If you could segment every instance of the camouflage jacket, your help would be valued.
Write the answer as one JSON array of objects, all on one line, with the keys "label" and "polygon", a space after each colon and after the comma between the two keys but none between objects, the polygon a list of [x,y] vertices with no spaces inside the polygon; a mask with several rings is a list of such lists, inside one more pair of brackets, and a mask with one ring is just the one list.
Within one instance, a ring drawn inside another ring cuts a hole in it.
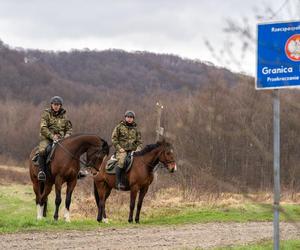
[{"label": "camouflage jacket", "polygon": [[112,136],[112,143],[118,152],[122,147],[125,151],[134,151],[141,147],[142,143],[141,139],[141,135],[139,131],[137,129],[137,125],[134,121],[132,125],[127,125],[125,121],[121,121],[115,128],[113,131]]},{"label": "camouflage jacket", "polygon": [[72,134],[72,125],[70,121],[65,117],[66,110],[62,109],[56,115],[53,110],[49,109],[45,109],[42,113],[41,117],[40,130],[40,139],[43,140],[53,140],[53,138],[54,134],[58,134],[63,138]]}]

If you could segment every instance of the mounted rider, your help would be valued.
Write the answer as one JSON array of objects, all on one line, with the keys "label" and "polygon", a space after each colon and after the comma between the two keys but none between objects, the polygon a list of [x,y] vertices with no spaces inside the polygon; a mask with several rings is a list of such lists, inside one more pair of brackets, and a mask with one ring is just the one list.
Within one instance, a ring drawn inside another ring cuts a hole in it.
[{"label": "mounted rider", "polygon": [[125,111],[125,119],[120,122],[114,129],[112,135],[112,143],[116,150],[116,158],[118,161],[118,167],[116,167],[116,188],[120,190],[124,189],[125,187],[123,183],[121,178],[124,168],[124,162],[126,157],[129,152],[133,151],[137,151],[141,150],[142,145],[141,134],[137,129],[137,125],[134,120],[135,120],[135,113],[132,111]]},{"label": "mounted rider", "polygon": [[38,148],[39,154],[39,165],[38,180],[42,181],[46,181],[46,157],[47,157],[46,153],[46,149],[48,145],[59,140],[60,139],[68,137],[72,134],[72,123],[66,117],[66,110],[62,108],[63,103],[63,99],[59,96],[53,96],[50,101],[50,108],[46,109],[42,112],[40,126],[40,140]]}]

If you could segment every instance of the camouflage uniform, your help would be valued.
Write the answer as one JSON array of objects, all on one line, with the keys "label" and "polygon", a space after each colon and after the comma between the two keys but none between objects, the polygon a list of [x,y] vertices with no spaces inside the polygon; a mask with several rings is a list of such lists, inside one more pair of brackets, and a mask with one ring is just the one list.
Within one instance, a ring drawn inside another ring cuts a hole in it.
[{"label": "camouflage uniform", "polygon": [[65,115],[66,112],[62,107],[59,112],[57,114],[51,109],[45,109],[42,114],[41,118],[40,129],[40,134],[39,153],[44,153],[47,146],[49,144],[53,141],[53,135],[58,134],[63,138],[71,135],[72,131],[72,126],[71,122],[67,119]]},{"label": "camouflage uniform", "polygon": [[[128,124],[124,121],[121,121],[115,128],[113,131],[112,136],[112,142],[116,150],[116,156],[120,168],[123,168],[125,157],[126,159],[127,152],[132,151],[140,150],[142,145],[141,136],[140,132],[137,129],[137,125],[134,121],[132,124]],[[121,148],[125,150],[125,152],[121,152]]]}]

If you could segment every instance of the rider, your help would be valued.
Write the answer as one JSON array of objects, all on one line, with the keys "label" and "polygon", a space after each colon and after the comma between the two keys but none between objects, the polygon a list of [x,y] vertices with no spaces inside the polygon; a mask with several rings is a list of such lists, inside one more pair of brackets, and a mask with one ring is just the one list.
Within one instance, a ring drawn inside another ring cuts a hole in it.
[{"label": "rider", "polygon": [[62,108],[63,103],[63,99],[59,96],[55,96],[51,98],[50,103],[51,103],[50,108],[46,109],[42,112],[40,126],[40,141],[38,149],[39,151],[39,165],[38,180],[42,181],[46,181],[46,176],[45,172],[46,168],[46,149],[48,145],[60,139],[65,138],[71,135],[72,131],[72,125],[70,121],[66,118],[65,113],[66,115],[66,110]]},{"label": "rider", "polygon": [[122,171],[123,173],[124,162],[128,152],[133,151],[137,151],[141,150],[142,143],[141,139],[141,135],[137,128],[137,125],[134,120],[135,118],[135,113],[132,111],[125,111],[125,119],[120,122],[114,129],[112,135],[112,142],[116,150],[116,157],[118,161],[118,165],[116,168],[116,188],[120,190],[125,188],[124,184],[121,181]]}]

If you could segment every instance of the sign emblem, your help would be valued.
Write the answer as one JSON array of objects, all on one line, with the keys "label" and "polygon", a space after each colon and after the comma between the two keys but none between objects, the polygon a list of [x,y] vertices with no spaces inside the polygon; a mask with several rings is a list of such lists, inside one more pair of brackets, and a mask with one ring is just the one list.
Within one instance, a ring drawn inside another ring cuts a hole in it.
[{"label": "sign emblem", "polygon": [[296,35],[292,35],[287,41],[285,45],[285,51],[286,55],[290,60],[295,61],[300,61],[300,34],[294,34]]}]

